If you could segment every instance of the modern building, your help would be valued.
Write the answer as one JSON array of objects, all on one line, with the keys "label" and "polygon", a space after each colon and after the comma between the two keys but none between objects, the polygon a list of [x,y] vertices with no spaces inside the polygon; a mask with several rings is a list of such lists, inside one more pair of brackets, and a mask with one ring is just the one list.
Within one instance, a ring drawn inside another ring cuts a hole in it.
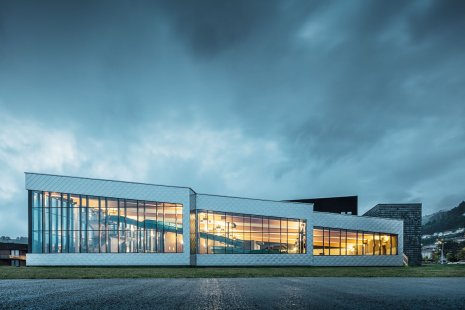
[{"label": "modern building", "polygon": [[206,266],[313,266],[398,266],[403,264],[403,220],[314,211],[314,204],[285,201],[278,201],[200,194],[190,188],[32,173],[26,173],[26,188],[28,192],[29,230],[29,251],[27,258],[27,266],[88,265],[177,265]]},{"label": "modern building", "polygon": [[438,250],[438,246],[435,244],[431,245],[422,246],[421,253],[423,260],[427,261],[431,261],[435,252],[439,252]]},{"label": "modern building", "polygon": [[28,244],[19,243],[11,241],[4,241],[0,240],[0,266],[15,266],[17,267],[26,265],[26,255],[28,248]]}]

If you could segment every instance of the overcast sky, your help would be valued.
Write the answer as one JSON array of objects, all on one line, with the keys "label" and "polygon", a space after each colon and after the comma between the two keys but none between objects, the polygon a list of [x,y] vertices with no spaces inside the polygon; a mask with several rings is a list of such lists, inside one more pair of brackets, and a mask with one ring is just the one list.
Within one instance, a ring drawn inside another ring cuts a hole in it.
[{"label": "overcast sky", "polygon": [[280,200],[330,196],[359,195],[360,214],[378,203],[422,202],[424,214],[455,206],[465,198],[465,1],[217,1],[24,1],[0,0],[0,235],[27,235],[27,196],[24,186],[24,171],[189,186],[198,192]]}]

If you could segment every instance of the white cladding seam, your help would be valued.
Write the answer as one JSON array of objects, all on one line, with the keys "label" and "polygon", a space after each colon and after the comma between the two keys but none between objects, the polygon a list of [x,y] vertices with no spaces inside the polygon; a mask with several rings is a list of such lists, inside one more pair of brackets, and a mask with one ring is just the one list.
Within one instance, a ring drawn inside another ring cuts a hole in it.
[{"label": "white cladding seam", "polygon": [[[69,264],[74,264],[83,265],[77,261],[84,255],[89,264],[104,265],[190,265],[190,222],[189,218],[190,210],[190,197],[192,190],[186,187],[175,187],[116,181],[62,176],[49,175],[30,173],[26,173],[26,189],[31,190],[46,191],[117,198],[176,203],[181,203],[183,206],[183,238],[184,252],[175,254],[173,253],[145,253],[97,254],[93,253],[27,254],[27,266],[40,265],[50,265],[57,264],[61,265],[65,263],[69,260]],[[141,260],[140,255],[147,258]]]},{"label": "white cladding seam", "polygon": [[294,265],[312,265],[312,222],[313,204],[309,204],[286,202],[230,197],[201,194],[197,194],[197,199],[196,206],[198,210],[204,210],[248,214],[289,218],[307,220],[307,254],[200,254],[196,255],[197,266],[229,266],[236,265],[240,266],[249,265],[273,265],[277,266]]}]

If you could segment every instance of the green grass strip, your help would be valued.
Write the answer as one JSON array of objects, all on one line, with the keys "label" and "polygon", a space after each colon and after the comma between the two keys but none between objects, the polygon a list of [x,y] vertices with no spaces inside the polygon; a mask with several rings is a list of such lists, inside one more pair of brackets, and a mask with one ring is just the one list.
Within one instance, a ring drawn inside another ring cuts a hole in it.
[{"label": "green grass strip", "polygon": [[117,278],[226,278],[273,277],[465,277],[465,265],[430,265],[418,267],[18,267],[0,267],[0,279],[94,279]]}]

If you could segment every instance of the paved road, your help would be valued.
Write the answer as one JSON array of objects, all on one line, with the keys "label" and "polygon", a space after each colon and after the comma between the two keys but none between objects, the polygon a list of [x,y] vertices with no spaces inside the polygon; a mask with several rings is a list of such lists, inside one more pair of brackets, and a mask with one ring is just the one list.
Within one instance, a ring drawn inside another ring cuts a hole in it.
[{"label": "paved road", "polygon": [[318,309],[328,309],[332,308],[343,309],[386,309],[392,307],[396,309],[465,309],[465,278],[244,278],[231,279],[105,279],[83,280],[0,280],[0,309],[73,309],[77,308],[88,309],[97,308],[102,309],[131,308],[196,309],[242,309],[246,308],[265,309],[309,308]]}]

